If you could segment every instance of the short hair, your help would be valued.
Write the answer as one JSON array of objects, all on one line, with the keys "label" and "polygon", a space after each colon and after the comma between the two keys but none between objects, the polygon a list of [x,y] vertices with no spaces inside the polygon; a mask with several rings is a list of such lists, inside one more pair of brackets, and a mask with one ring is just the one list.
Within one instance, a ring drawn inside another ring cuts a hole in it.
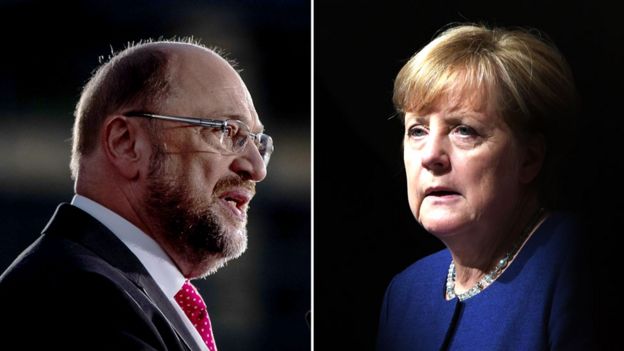
[{"label": "short hair", "polygon": [[542,134],[546,145],[546,155],[542,169],[537,179],[542,204],[554,206],[557,198],[556,179],[557,173],[571,146],[569,142],[574,139],[568,133],[573,133],[578,109],[578,98],[571,71],[564,57],[553,44],[543,37],[523,29],[488,28],[482,25],[464,24],[446,29],[412,57],[401,69],[395,80],[393,101],[399,113],[423,111],[432,105],[438,98],[458,89],[463,92],[469,91],[478,92],[482,102],[487,101],[505,121],[519,140]]},{"label": "short hair", "polygon": [[159,107],[168,97],[171,89],[170,64],[170,54],[159,44],[168,43],[188,44],[212,51],[192,38],[181,38],[177,39],[156,41],[146,40],[135,44],[131,43],[122,51],[111,55],[108,60],[97,68],[83,88],[80,98],[76,106],[72,140],[72,151],[70,167],[73,179],[77,178],[81,158],[95,151],[101,127],[106,117],[125,108],[142,111],[147,111]]}]

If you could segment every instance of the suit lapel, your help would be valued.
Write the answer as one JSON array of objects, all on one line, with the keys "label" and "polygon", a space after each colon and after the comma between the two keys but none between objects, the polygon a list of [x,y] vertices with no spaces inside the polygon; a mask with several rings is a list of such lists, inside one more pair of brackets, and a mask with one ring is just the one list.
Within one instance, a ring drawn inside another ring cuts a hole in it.
[{"label": "suit lapel", "polygon": [[180,338],[189,349],[197,349],[197,343],[179,314],[166,296],[138,259],[119,239],[102,224],[87,213],[72,205],[63,202],[58,208],[50,221],[43,231],[44,234],[57,235],[70,239],[84,246],[124,273],[128,279],[136,285],[167,319]]},{"label": "suit lapel", "polygon": [[137,285],[152,302],[152,303],[158,307],[160,311],[172,325],[172,327],[191,350],[199,349],[197,344],[180,315],[154,280],[148,274],[141,277]]}]

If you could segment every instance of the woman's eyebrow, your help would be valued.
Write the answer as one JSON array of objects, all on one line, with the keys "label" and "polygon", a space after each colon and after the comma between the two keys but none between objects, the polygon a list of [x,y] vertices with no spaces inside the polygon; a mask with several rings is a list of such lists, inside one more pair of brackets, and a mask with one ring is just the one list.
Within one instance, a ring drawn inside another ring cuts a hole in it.
[{"label": "woman's eyebrow", "polygon": [[430,118],[428,115],[422,115],[406,114],[405,117],[405,121],[414,121],[420,123],[425,124],[429,122]]}]

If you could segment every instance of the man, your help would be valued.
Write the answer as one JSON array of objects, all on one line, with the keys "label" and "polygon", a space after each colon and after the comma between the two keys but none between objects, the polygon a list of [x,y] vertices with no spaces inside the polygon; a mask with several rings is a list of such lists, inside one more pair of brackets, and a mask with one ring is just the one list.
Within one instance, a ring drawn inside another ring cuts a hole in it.
[{"label": "man", "polygon": [[0,277],[0,315],[4,322],[3,341],[23,349],[192,350],[216,350],[209,318],[203,304],[189,280],[211,274],[228,261],[241,255],[246,249],[246,224],[248,204],[255,192],[255,184],[265,177],[267,163],[273,149],[272,139],[265,134],[247,89],[238,74],[227,61],[213,51],[194,43],[161,41],[139,44],[120,52],[99,68],[84,88],[76,109],[71,166],[76,192],[71,204],[61,204],[40,237]]}]

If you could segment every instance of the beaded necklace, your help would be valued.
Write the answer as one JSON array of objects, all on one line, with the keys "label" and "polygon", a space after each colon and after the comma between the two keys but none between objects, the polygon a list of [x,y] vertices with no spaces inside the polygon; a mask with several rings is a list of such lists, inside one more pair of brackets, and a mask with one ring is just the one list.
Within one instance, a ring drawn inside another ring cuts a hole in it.
[{"label": "beaded necklace", "polygon": [[446,299],[450,301],[454,298],[457,297],[459,301],[463,301],[476,295],[479,293],[491,284],[498,278],[518,252],[526,239],[539,220],[542,216],[543,208],[539,208],[523,231],[521,235],[512,248],[503,258],[499,260],[495,267],[482,278],[466,292],[459,294],[455,294],[455,287],[456,273],[454,261],[452,260],[449,267],[446,284]]}]

